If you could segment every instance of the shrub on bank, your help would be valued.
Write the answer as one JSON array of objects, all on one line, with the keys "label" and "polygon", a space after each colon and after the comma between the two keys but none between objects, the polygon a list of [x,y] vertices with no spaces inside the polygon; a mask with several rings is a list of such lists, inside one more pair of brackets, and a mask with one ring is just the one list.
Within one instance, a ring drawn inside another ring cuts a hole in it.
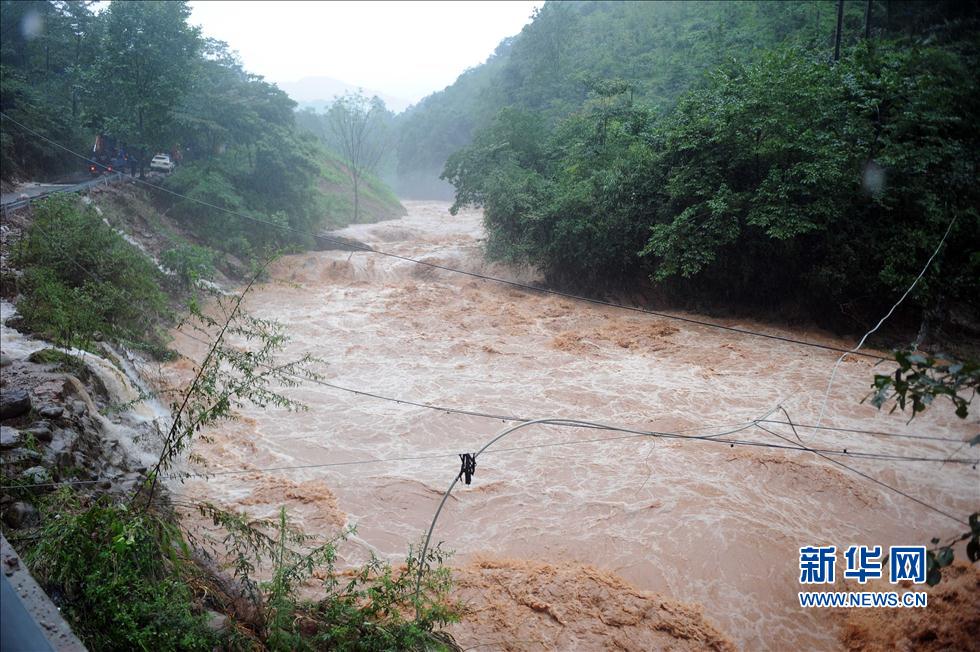
[{"label": "shrub on bank", "polygon": [[61,195],[49,198],[36,205],[32,221],[15,254],[15,265],[25,271],[18,288],[22,296],[16,305],[28,328],[62,345],[89,348],[94,339],[105,338],[147,343],[156,348],[161,344],[160,326],[169,316],[167,296],[162,290],[162,274],[147,257],[104,222],[94,207],[84,205],[76,196]]}]

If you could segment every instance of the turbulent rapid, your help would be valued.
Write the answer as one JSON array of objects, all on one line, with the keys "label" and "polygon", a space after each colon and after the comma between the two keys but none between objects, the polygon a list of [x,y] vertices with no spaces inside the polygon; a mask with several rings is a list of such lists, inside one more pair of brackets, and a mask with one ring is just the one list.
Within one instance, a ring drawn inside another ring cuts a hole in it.
[{"label": "turbulent rapid", "polygon": [[[728,445],[711,441],[638,437],[596,430],[538,426],[522,429],[480,457],[472,485],[456,487],[441,516],[433,539],[455,551],[459,592],[474,609],[453,631],[463,647],[490,643],[486,649],[591,649],[615,643],[628,648],[652,647],[676,630],[693,647],[734,645],[744,649],[838,649],[838,624],[833,613],[798,608],[799,547],[809,545],[890,545],[919,543],[959,533],[963,526],[815,455],[783,449]],[[325,251],[290,256],[274,263],[269,281],[254,288],[246,303],[253,315],[283,321],[292,337],[284,358],[312,354],[323,359],[322,380],[333,385],[416,402],[520,417],[585,419],[662,432],[701,435],[724,433],[762,416],[785,421],[781,403],[795,423],[815,424],[836,353],[543,294],[364,252]],[[348,564],[366,560],[372,552],[396,560],[424,535],[442,494],[459,471],[459,453],[476,451],[508,423],[422,408],[308,383],[285,392],[310,408],[302,412],[251,408],[195,447],[214,476],[173,486],[176,492],[269,516],[283,503],[306,531],[326,535],[354,523],[358,532],[340,551]],[[481,215],[473,211],[451,217],[444,202],[406,202],[407,218],[350,227],[340,233],[386,251],[460,269],[521,281],[535,281],[533,272],[484,262]],[[938,406],[913,420],[862,403],[876,369],[871,358],[848,358],[837,372],[822,425],[968,440],[978,428]],[[839,461],[954,515],[966,515],[980,504],[977,471],[966,465],[848,458]],[[940,457],[954,454],[960,443],[799,428],[767,423],[766,428],[818,449]],[[791,331],[741,319],[724,324],[844,348],[854,344],[819,332]],[[755,427],[731,435],[739,440],[793,445]],[[204,345],[176,332],[176,346],[189,357],[201,359]],[[177,376],[187,371],[187,362],[175,362],[163,371]],[[540,616],[545,628],[521,623]]]}]

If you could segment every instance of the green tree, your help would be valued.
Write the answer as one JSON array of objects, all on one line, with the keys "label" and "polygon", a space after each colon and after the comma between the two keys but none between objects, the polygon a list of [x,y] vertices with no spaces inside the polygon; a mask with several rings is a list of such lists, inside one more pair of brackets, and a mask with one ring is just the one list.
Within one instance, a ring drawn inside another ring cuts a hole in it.
[{"label": "green tree", "polygon": [[169,151],[175,144],[174,114],[192,84],[193,63],[202,47],[198,29],[187,24],[190,9],[186,2],[167,2],[152,0],[147,2],[111,2],[100,17],[103,24],[98,54],[85,76],[84,87],[89,124],[96,129],[139,144]]},{"label": "green tree", "polygon": [[88,347],[97,337],[149,343],[158,349],[162,342],[161,327],[169,317],[167,298],[160,288],[162,281],[160,272],[143,254],[106,224],[93,207],[86,207],[74,196],[56,195],[37,205],[32,222],[16,254],[16,265],[26,271],[18,288],[24,293],[17,306],[30,328],[47,336],[64,346]]},{"label": "green tree", "polygon": [[457,187],[456,208],[469,203],[484,206],[489,256],[526,261],[540,267],[551,282],[608,292],[619,284],[635,287],[648,274],[666,296],[686,301],[723,302],[727,307],[806,312],[829,326],[860,324],[888,307],[919,273],[919,262],[929,256],[954,216],[958,216],[942,250],[903,308],[902,319],[942,319],[947,305],[976,306],[980,293],[978,191],[974,182],[977,158],[976,80],[967,73],[979,61],[975,50],[866,41],[835,65],[798,47],[783,47],[761,55],[754,63],[730,62],[712,72],[705,87],[687,93],[667,117],[640,100],[629,80],[593,81],[584,107],[551,127],[543,114],[507,109],[466,148],[450,157],[443,176]]},{"label": "green tree", "polygon": [[336,151],[340,154],[350,174],[353,194],[353,220],[358,222],[361,187],[364,177],[374,172],[379,164],[388,146],[389,140],[385,123],[386,107],[379,97],[368,98],[359,92],[346,94],[336,99],[329,108],[327,118]]},{"label": "green tree", "polygon": [[[23,2],[4,0],[0,5],[0,110],[15,121],[79,151],[91,146],[91,141],[84,132],[80,120],[80,85],[84,69],[91,64],[96,53],[93,44],[99,32],[99,23],[86,2],[46,2],[38,0]],[[78,160],[59,148],[3,120],[0,135],[0,175],[5,180],[20,176],[44,178],[78,166]]]},{"label": "green tree", "polygon": [[[475,142],[476,133],[489,126],[502,108],[540,111],[549,125],[582,109],[590,100],[594,82],[621,78],[632,85],[634,98],[662,114],[670,110],[684,92],[704,86],[706,73],[729,61],[753,62],[765,49],[780,45],[800,44],[829,53],[835,24],[834,7],[830,2],[789,1],[779,2],[546,2],[519,34],[504,39],[486,62],[462,73],[453,85],[428,97],[396,118],[398,172],[404,191],[420,187],[432,192],[440,189],[425,178],[438,176],[450,154]],[[852,1],[845,6],[845,51],[859,39],[865,6]]]}]

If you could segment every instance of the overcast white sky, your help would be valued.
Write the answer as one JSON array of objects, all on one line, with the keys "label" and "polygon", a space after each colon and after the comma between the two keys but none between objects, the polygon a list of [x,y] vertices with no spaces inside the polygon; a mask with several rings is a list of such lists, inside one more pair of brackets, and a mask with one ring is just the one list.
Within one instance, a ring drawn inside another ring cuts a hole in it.
[{"label": "overcast white sky", "polygon": [[245,68],[273,82],[289,82],[312,76],[326,76],[414,102],[451,84],[462,71],[486,60],[502,38],[517,34],[528,21],[533,9],[544,2],[267,2],[193,1],[191,23],[202,27],[203,34],[223,40],[240,53]]}]

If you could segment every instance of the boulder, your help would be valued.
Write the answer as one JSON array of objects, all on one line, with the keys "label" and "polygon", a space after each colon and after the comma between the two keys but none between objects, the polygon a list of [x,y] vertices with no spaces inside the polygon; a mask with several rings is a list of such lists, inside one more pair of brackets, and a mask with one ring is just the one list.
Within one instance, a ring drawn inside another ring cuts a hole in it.
[{"label": "boulder", "polygon": [[226,629],[229,623],[229,618],[224,614],[211,610],[207,610],[207,628],[213,632],[218,633]]},{"label": "boulder", "polygon": [[24,432],[25,435],[32,435],[38,441],[48,443],[52,440],[52,431],[49,423],[45,421],[33,423],[30,428],[26,429]]},{"label": "boulder", "polygon": [[57,419],[61,417],[64,411],[62,407],[54,405],[50,405],[43,408],[39,411],[40,416],[49,419]]},{"label": "boulder", "polygon": [[25,447],[21,447],[6,453],[3,459],[4,464],[14,467],[22,467],[28,465],[35,465],[43,462],[43,456],[40,452]]},{"label": "boulder", "polygon": [[34,466],[22,472],[19,477],[23,480],[35,485],[49,483],[51,482],[51,476],[48,470],[42,466]]},{"label": "boulder", "polygon": [[5,509],[3,515],[3,521],[12,528],[20,528],[34,525],[39,522],[39,515],[36,509],[29,503],[21,501],[17,501]]},{"label": "boulder", "polygon": [[23,443],[24,438],[21,432],[14,428],[6,426],[2,426],[0,429],[0,450],[7,450],[15,448],[19,446]]},{"label": "boulder", "polygon": [[30,411],[31,407],[31,401],[29,393],[25,390],[6,390],[0,393],[0,419],[14,418],[22,415]]}]

